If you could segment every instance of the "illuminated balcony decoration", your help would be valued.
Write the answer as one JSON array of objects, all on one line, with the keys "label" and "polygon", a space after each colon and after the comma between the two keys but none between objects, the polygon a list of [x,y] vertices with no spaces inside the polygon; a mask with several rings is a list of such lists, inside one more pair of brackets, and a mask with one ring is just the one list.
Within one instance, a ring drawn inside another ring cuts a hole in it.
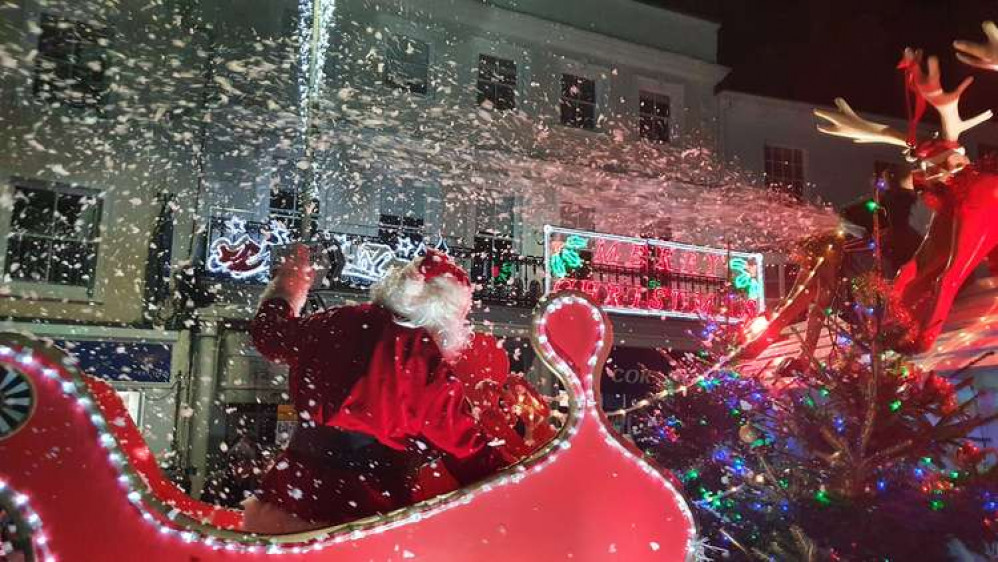
[{"label": "illuminated balcony decoration", "polygon": [[660,240],[627,237],[545,226],[545,291],[577,290],[587,295],[607,311],[622,314],[728,321],[739,321],[755,316],[764,309],[763,256],[758,254],[695,246]]}]

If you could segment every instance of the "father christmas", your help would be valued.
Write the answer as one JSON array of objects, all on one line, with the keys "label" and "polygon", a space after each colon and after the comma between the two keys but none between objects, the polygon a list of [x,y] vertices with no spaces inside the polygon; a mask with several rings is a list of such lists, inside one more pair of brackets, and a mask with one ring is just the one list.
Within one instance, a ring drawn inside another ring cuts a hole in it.
[{"label": "father christmas", "polygon": [[264,476],[259,494],[245,503],[244,531],[278,535],[333,525],[400,508],[410,503],[413,491],[413,459],[421,459],[417,449],[431,445],[458,458],[483,476],[502,468],[508,458],[493,447],[472,416],[461,383],[453,377],[451,364],[472,337],[468,319],[472,289],[467,274],[440,252],[431,251],[405,267],[394,270],[372,289],[372,303],[334,308],[303,318],[298,316],[314,276],[307,246],[297,244],[275,272],[250,328],[254,344],[267,359],[290,365],[290,396],[299,415],[299,423],[286,450]]}]

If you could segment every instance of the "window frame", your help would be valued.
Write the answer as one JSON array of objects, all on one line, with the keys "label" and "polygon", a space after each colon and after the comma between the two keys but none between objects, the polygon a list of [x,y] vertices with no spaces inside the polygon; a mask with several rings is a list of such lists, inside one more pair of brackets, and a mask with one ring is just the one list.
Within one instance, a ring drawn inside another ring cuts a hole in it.
[{"label": "window frame", "polygon": [[[559,72],[558,83],[559,87],[559,113],[558,117],[560,125],[567,128],[588,131],[599,131],[600,102],[600,86],[598,78],[590,77],[584,72],[574,69],[564,69]],[[577,125],[565,119],[567,105],[577,104],[592,108],[591,126],[585,126],[587,119],[583,116],[581,125]],[[566,97],[566,92],[570,91],[571,86],[565,84],[568,77],[574,78],[577,86],[582,81],[592,83],[592,101],[587,100],[581,97]]]},{"label": "window frame", "polygon": [[[66,107],[79,110],[87,110],[103,113],[103,108],[111,91],[112,77],[109,72],[108,53],[110,44],[111,32],[107,26],[98,26],[50,11],[39,12],[37,20],[39,31],[32,45],[38,51],[31,78],[31,86],[33,98],[37,103],[51,107]],[[72,92],[80,92],[89,89],[89,82],[81,81],[80,76],[86,74],[86,61],[70,60],[80,56],[82,41],[77,41],[75,50],[64,58],[59,58],[43,53],[42,48],[49,21],[55,22],[48,26],[64,24],[70,24],[78,36],[82,33],[89,36],[88,44],[99,50],[98,59],[101,65],[99,93],[95,90],[82,94],[80,99],[74,99]],[[46,63],[54,64],[54,68],[46,71],[55,72],[60,67],[68,64],[71,71],[72,79],[78,81],[77,88],[64,86],[57,88],[53,85],[64,78],[57,77],[53,80],[44,79],[42,65]],[[43,96],[43,91],[47,86],[48,96]],[[80,88],[84,84],[88,84],[88,88]]]},{"label": "window frame", "polygon": [[13,198],[18,186],[31,189],[46,189],[85,195],[94,197],[99,201],[100,209],[94,228],[95,232],[92,242],[97,245],[92,278],[87,286],[61,284],[48,281],[32,281],[13,279],[7,280],[7,268],[9,245],[9,240],[13,233],[13,206],[0,206],[0,225],[7,229],[7,235],[0,236],[0,285],[10,288],[9,296],[33,298],[35,300],[64,300],[68,302],[101,303],[106,281],[101,273],[104,269],[106,254],[101,247],[104,243],[107,223],[112,212],[113,202],[100,190],[76,184],[18,177],[9,177],[0,183],[0,198]]},{"label": "window frame", "polygon": [[[776,143],[765,142],[763,148],[763,173],[765,185],[769,188],[788,193],[799,199],[803,199],[806,193],[807,179],[807,157],[805,149]],[[784,175],[771,172],[770,164],[780,164],[784,166],[788,166],[790,170],[794,169],[797,163],[795,158],[787,160],[770,157],[771,153],[777,153],[787,152],[795,156],[800,154],[799,168],[800,174],[799,178],[792,176],[788,178]]]},{"label": "window frame", "polygon": [[[408,95],[414,95],[422,97],[430,97],[432,93],[432,81],[433,47],[431,41],[408,34],[395,31],[387,31],[383,40],[385,45],[381,80],[384,86],[394,91],[401,92]],[[425,45],[426,57],[425,63],[416,63],[399,59],[393,57],[401,41],[409,41],[415,44]],[[400,83],[392,79],[391,74],[395,65],[406,71],[404,77],[408,79],[411,75],[408,71],[415,67],[422,67],[425,71],[423,77],[423,90],[414,89],[412,82]]]},{"label": "window frame", "polygon": [[[279,221],[286,226],[293,239],[300,239],[301,229],[305,215],[302,194],[296,187],[291,189],[278,189],[271,188],[268,192],[267,209],[267,219]],[[318,218],[320,214],[320,205],[319,198],[313,197],[312,202],[313,208],[310,216],[311,232],[315,232],[318,224]],[[290,194],[292,203],[292,209],[284,209],[273,205],[275,199],[283,194]]]},{"label": "window frame", "polygon": [[[488,100],[492,103],[491,111],[516,111],[517,106],[519,75],[518,63],[515,59],[503,57],[493,53],[480,52],[478,56],[478,64],[476,80],[476,102],[479,107],[484,107],[484,102]],[[484,59],[491,59],[494,63],[495,68],[492,72],[492,76],[483,78],[483,66],[487,60]],[[512,66],[511,83],[509,81],[510,75],[500,75],[497,70],[504,62]],[[504,106],[498,102],[502,98],[498,95],[500,88],[509,92],[510,98],[508,106]],[[483,85],[491,89],[495,99],[490,98],[483,90]]]},{"label": "window frame", "polygon": [[[516,234],[516,224],[518,203],[515,195],[497,195],[480,201],[476,201],[474,207],[475,218],[474,223],[475,236],[486,236],[503,239],[514,239]],[[508,208],[509,216],[506,220],[508,231],[492,228],[493,224],[483,225],[480,219],[484,216],[494,219],[497,224],[500,211],[504,211]],[[482,211],[485,205],[490,207],[485,215]]]},{"label": "window frame", "polygon": [[[638,139],[655,144],[671,144],[673,140],[672,127],[672,108],[673,100],[671,95],[654,90],[639,88],[638,93]],[[659,128],[665,132],[665,139],[644,135],[646,120],[664,122],[664,126]],[[645,97],[652,99],[653,111],[645,111]],[[662,103],[663,98],[666,109],[664,117],[655,111]]]},{"label": "window frame", "polygon": [[[422,241],[425,237],[428,211],[427,206],[428,199],[427,186],[406,183],[402,185],[382,185],[378,195],[378,219],[377,223],[378,239],[393,246],[397,240],[399,235],[405,235],[414,240]],[[401,193],[405,193],[409,196],[417,192],[421,201],[401,204],[397,201],[391,201],[392,198],[399,197]],[[394,186],[394,191],[388,191]]]}]

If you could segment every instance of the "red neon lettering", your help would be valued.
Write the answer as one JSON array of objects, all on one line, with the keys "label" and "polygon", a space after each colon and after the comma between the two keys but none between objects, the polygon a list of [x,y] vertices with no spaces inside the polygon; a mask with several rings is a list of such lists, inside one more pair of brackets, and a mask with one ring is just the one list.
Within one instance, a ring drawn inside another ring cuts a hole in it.
[{"label": "red neon lettering", "polygon": [[713,277],[718,277],[723,278],[728,277],[723,272],[722,266],[725,261],[725,256],[721,254],[707,253],[708,268],[707,275]]},{"label": "red neon lettering", "polygon": [[616,265],[619,260],[619,250],[617,242],[600,239],[597,239],[593,260],[594,264],[607,265]]},{"label": "red neon lettering", "polygon": [[672,271],[671,259],[673,254],[673,248],[665,247],[658,248],[654,266],[656,271],[668,273]]},{"label": "red neon lettering", "polygon": [[583,280],[581,283],[581,291],[595,301],[600,303],[599,296],[599,291],[598,282],[590,280]]},{"label": "red neon lettering", "polygon": [[643,304],[646,295],[647,289],[640,286],[636,286],[631,288],[632,293],[629,299],[631,307],[641,309],[645,308]]},{"label": "red neon lettering", "polygon": [[651,293],[648,300],[648,306],[650,309],[659,310],[665,308],[665,300],[667,298],[667,293],[668,289],[659,288],[655,288]]},{"label": "red neon lettering", "polygon": [[606,290],[606,296],[603,302],[609,306],[618,306],[622,305],[621,298],[624,292],[624,287],[619,284],[613,283],[605,283],[604,287]]},{"label": "red neon lettering", "polygon": [[567,278],[559,279],[554,283],[553,292],[564,290],[571,290],[575,289],[578,281],[579,280]]},{"label": "red neon lettering", "polygon": [[648,255],[649,249],[647,245],[631,244],[631,251],[628,260],[625,265],[625,267],[635,269],[643,269],[647,267],[648,261]]},{"label": "red neon lettering", "polygon": [[707,293],[705,294],[700,294],[698,311],[701,315],[708,316],[713,316],[716,312],[718,307],[717,304],[717,293]]},{"label": "red neon lettering", "polygon": [[681,271],[685,273],[692,274],[697,273],[697,254],[690,252],[684,252],[681,256]]}]

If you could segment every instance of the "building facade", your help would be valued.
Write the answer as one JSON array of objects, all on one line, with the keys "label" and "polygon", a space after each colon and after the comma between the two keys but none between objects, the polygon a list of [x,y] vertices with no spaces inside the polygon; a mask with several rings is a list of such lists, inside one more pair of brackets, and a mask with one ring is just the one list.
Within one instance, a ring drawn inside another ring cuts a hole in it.
[{"label": "building facade", "polygon": [[177,141],[189,86],[196,82],[179,73],[164,79],[162,68],[190,68],[197,55],[184,26],[163,27],[162,22],[189,17],[179,6],[150,8],[140,1],[115,4],[25,1],[0,7],[0,93],[0,202],[0,272],[0,314],[3,329],[28,330],[74,350],[85,369],[108,379],[118,388],[157,453],[176,447],[177,387],[190,376],[188,340],[183,330],[156,321],[157,281],[165,281],[155,267],[170,262],[174,241],[166,236],[173,227],[183,230],[190,217],[174,206],[178,186],[193,183],[193,148]]},{"label": "building facade", "polygon": [[[0,265],[4,274],[0,306],[4,329],[28,329],[74,349],[86,371],[112,381],[128,402],[155,453],[171,459],[180,479],[199,493],[225,463],[227,448],[247,434],[265,448],[278,447],[296,413],[288,411],[287,372],[256,354],[246,332],[275,255],[307,225],[328,261],[323,284],[313,293],[318,307],[360,301],[387,267],[411,259],[427,247],[443,248],[469,269],[477,285],[475,324],[503,338],[514,365],[550,393],[556,391],[535,367],[527,336],[532,308],[544,292],[553,254],[571,247],[565,238],[554,248],[548,227],[641,236],[656,243],[590,238],[595,282],[618,288],[623,279],[662,302],[662,282],[615,260],[622,246],[649,265],[668,239],[723,249],[712,256],[762,249],[736,229],[707,229],[696,212],[706,189],[727,180],[712,156],[722,131],[714,88],[727,71],[715,61],[717,24],[626,0],[583,2],[566,13],[563,3],[455,0],[319,2],[320,14],[302,13],[298,2],[237,1],[98,4],[25,0],[5,5],[2,25],[0,190]],[[699,256],[676,270],[668,298],[687,307],[686,318],[614,313],[617,342],[610,393],[618,406],[646,393],[652,382],[637,375],[644,365],[668,369],[658,349],[693,350],[698,296],[726,292],[731,273],[705,274],[696,265],[716,262],[687,248],[677,250]],[[298,40],[312,30],[315,17],[325,32],[318,41]],[[714,206],[738,206],[718,195]]]}]

